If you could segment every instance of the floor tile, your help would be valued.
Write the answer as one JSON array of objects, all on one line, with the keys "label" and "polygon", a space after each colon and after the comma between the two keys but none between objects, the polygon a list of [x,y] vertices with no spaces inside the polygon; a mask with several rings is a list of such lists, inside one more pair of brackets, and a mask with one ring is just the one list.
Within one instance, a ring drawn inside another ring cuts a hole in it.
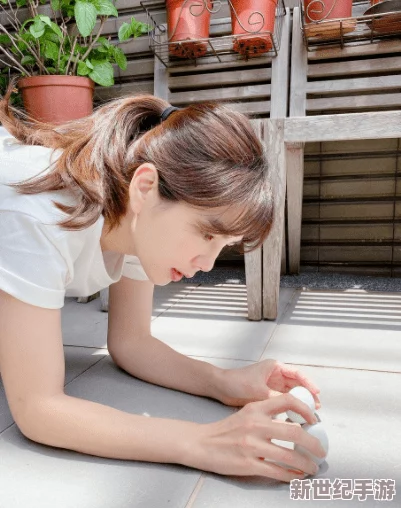
[{"label": "floor tile", "polygon": [[[65,382],[66,384],[70,382],[96,363],[103,358],[104,354],[108,354],[106,350],[99,350],[92,348],[74,347],[64,346],[65,362]],[[3,384],[0,376],[0,433],[2,432],[13,423],[13,421],[6,398]],[[0,503],[0,508],[4,508],[1,505]]]},{"label": "floor tile", "polygon": [[[60,508],[127,507],[162,508],[167,507],[184,508],[201,474],[198,470],[172,464],[155,464],[105,459],[40,445],[24,438],[14,424],[0,435],[0,507],[5,508],[52,508],[56,505]],[[106,356],[101,361],[68,384],[65,390],[69,395],[98,402],[128,412],[148,416],[186,420],[206,423],[219,420],[232,414],[236,409],[225,406],[214,400],[195,396],[149,384],[134,378],[115,366],[110,357]]]},{"label": "floor tile", "polygon": [[[400,374],[329,368],[303,367],[302,371],[317,383],[321,390],[322,407],[318,412],[329,438],[330,446],[327,459],[322,465],[315,479],[329,479],[331,483],[336,479],[394,479],[399,492],[392,501],[382,502],[369,495],[363,505],[368,507],[388,505],[399,506],[401,498],[401,472],[399,430],[401,414],[401,400],[396,386],[400,386]],[[270,479],[259,477],[228,477],[207,473],[202,478],[198,486],[199,492],[190,508],[264,508],[268,506],[293,507],[295,502],[290,497],[290,486]],[[359,506],[361,502],[356,495],[351,501],[342,500],[336,501],[342,506]],[[312,496],[313,505],[318,508],[329,506],[328,500],[313,500]]]},{"label": "floor tile", "polygon": [[341,292],[309,291],[300,291],[293,299],[267,347],[262,357],[273,357],[285,362],[310,365],[321,365],[395,372],[401,372],[401,295],[397,294],[356,292],[352,291]]},{"label": "floor tile", "polygon": [[[269,341],[271,336],[277,325],[277,321],[263,321],[255,322],[247,320],[246,293],[245,286],[226,284],[222,285],[203,285],[193,290],[191,294],[152,322],[152,334],[183,354],[206,357],[236,359],[247,361],[257,361],[260,357]],[[285,310],[294,293],[294,289],[289,289],[280,293],[279,318]]]},{"label": "floor tile", "polygon": [[[103,348],[107,346],[107,332],[108,312],[101,312],[101,303],[99,298],[85,304],[77,303],[76,299],[72,298],[68,298],[65,305],[62,310],[62,321],[63,341],[64,345]],[[170,284],[163,287],[156,287],[154,295],[154,304],[153,319],[160,315],[182,299],[188,296],[191,292],[197,286],[193,284]]]}]

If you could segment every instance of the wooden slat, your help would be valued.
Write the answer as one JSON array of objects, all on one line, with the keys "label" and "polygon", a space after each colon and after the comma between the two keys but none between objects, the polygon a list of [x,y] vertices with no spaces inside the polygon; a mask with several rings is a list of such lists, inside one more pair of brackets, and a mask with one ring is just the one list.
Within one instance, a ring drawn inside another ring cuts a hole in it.
[{"label": "wooden slat", "polygon": [[270,101],[266,100],[259,102],[244,102],[240,103],[230,102],[228,103],[231,108],[246,115],[251,116],[257,115],[260,116],[268,116],[270,109]]},{"label": "wooden slat", "polygon": [[361,139],[396,138],[401,137],[401,111],[385,112],[359,113],[348,114],[330,115],[318,117],[296,117],[287,119],[285,126],[285,143],[303,142],[324,141],[356,140]]},{"label": "wooden slat", "polygon": [[344,110],[348,111],[360,109],[373,109],[376,111],[380,109],[389,108],[396,109],[401,108],[401,96],[400,92],[395,94],[374,94],[344,97],[335,97],[319,99],[307,99],[306,108],[308,112],[313,112],[329,110]]},{"label": "wooden slat", "polygon": [[305,116],[307,76],[307,53],[304,46],[302,37],[301,26],[300,12],[299,8],[295,8],[293,16],[293,36],[291,62],[291,82],[290,105],[290,117]]},{"label": "wooden slat", "polygon": [[195,103],[210,100],[237,100],[241,98],[249,99],[250,98],[260,99],[269,97],[271,88],[270,85],[248,85],[250,86],[238,87],[230,87],[218,89],[196,91],[173,93],[170,94],[170,100],[172,104],[178,104]]},{"label": "wooden slat", "polygon": [[282,29],[280,50],[277,57],[273,60],[272,67],[271,95],[272,97],[271,118],[283,118],[287,117],[288,96],[289,57],[290,37],[290,26],[291,18],[289,10],[287,8],[283,22]]},{"label": "wooden slat", "polygon": [[[352,242],[363,241],[391,241],[393,238],[393,225],[391,221],[379,224],[375,223],[359,224],[312,224],[304,223],[302,227],[302,241],[348,241]],[[342,245],[337,248],[341,249]]]},{"label": "wooden slat", "polygon": [[233,54],[229,54],[225,55],[220,55],[221,62],[216,62],[216,57],[204,57],[197,62],[197,65],[179,65],[178,63],[168,69],[171,76],[173,76],[178,73],[201,73],[205,71],[225,69],[255,67],[256,60],[258,66],[265,68],[271,66],[272,60],[272,56],[261,56],[256,59],[250,59],[246,60],[239,55]]},{"label": "wooden slat", "polygon": [[[337,223],[342,220],[358,220],[374,218],[375,219],[392,219],[394,211],[394,204],[391,200],[385,202],[365,201],[351,203],[347,202],[340,202],[332,203],[328,202],[310,203],[304,203],[303,207],[302,216],[304,221],[316,219],[329,221],[334,219]],[[398,211],[396,207],[396,217],[401,217],[401,205]]]},{"label": "wooden slat", "polygon": [[303,143],[287,146],[286,156],[287,174],[287,208],[288,230],[288,256],[289,274],[298,273],[300,264],[300,252],[299,247],[301,240],[301,229],[302,213],[304,166],[304,160]]},{"label": "wooden slat", "polygon": [[342,48],[340,46],[328,47],[321,47],[312,52],[308,53],[308,61],[330,59],[344,59],[350,57],[370,56],[369,55],[375,56],[385,54],[390,54],[400,51],[400,41],[396,39],[395,40],[381,41],[377,43],[368,43],[363,45],[357,44],[355,46],[347,45]]},{"label": "wooden slat", "polygon": [[401,88],[401,75],[389,75],[387,76],[380,76],[364,78],[345,79],[321,81],[316,81],[307,83],[306,92],[312,94],[331,94],[341,92],[355,92],[378,91],[382,92],[386,90]]},{"label": "wooden slat", "polygon": [[368,59],[345,61],[340,61],[328,63],[315,63],[308,66],[308,77],[313,78],[326,78],[344,75],[345,76],[349,75],[362,74],[401,72],[401,57],[397,56],[378,59]]},{"label": "wooden slat", "polygon": [[183,75],[175,77],[170,77],[168,82],[170,90],[174,91],[182,89],[196,88],[198,89],[217,85],[222,86],[237,85],[253,83],[265,83],[271,80],[271,68],[256,68],[258,69],[246,70],[238,70],[205,74],[187,75]]},{"label": "wooden slat", "polygon": [[[393,197],[395,192],[395,184],[394,177],[384,178],[376,178],[370,177],[365,179],[361,179],[321,180],[322,181],[314,180],[311,181],[305,180],[304,185],[304,194],[305,198],[320,197],[321,199],[362,198],[366,199],[378,197]],[[397,188],[397,196],[401,191]]]},{"label": "wooden slat", "polygon": [[118,84],[111,87],[103,87],[97,86],[95,89],[95,100],[101,100],[103,101],[125,96],[139,94],[153,94],[153,80],[149,81],[133,82]]}]

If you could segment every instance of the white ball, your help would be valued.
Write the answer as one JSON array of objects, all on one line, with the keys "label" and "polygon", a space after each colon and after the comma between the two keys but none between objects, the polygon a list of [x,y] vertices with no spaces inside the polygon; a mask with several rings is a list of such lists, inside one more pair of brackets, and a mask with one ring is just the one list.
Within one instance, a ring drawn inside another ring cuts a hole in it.
[{"label": "white ball", "polygon": [[317,438],[326,452],[325,458],[319,458],[315,456],[303,447],[297,444],[295,445],[294,450],[310,458],[319,466],[324,462],[327,456],[329,447],[329,443],[327,434],[323,427],[322,423],[318,423],[313,425],[305,424],[302,428],[311,435]]},{"label": "white ball", "polygon": [[[298,386],[293,388],[288,392],[292,395],[307,405],[313,413],[315,410],[315,402],[312,394],[305,388],[301,386]],[[302,424],[306,423],[306,420],[299,414],[291,410],[287,410],[287,417],[293,422],[297,423]]]}]

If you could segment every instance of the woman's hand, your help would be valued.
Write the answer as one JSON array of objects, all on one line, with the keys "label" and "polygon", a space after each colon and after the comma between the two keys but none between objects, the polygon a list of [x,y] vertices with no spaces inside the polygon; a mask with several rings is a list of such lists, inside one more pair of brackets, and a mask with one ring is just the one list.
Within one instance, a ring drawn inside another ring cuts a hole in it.
[{"label": "woman's hand", "polygon": [[314,416],[308,406],[288,393],[264,401],[250,403],[236,413],[220,421],[201,425],[199,430],[193,438],[182,463],[188,466],[225,475],[251,476],[255,475],[267,477],[288,482],[294,479],[302,479],[307,474],[313,474],[317,473],[317,467],[311,459],[291,449],[272,443],[272,439],[292,442],[302,446],[315,456],[323,458],[326,454],[318,439],[308,434],[299,424],[276,420],[274,416],[288,410],[292,410],[301,415],[310,423],[315,423]]},{"label": "woman's hand", "polygon": [[229,406],[243,406],[250,402],[261,401],[287,392],[296,386],[302,386],[308,389],[313,395],[317,410],[321,407],[320,401],[318,395],[320,391],[311,381],[297,370],[287,366],[274,360],[268,359],[243,368],[233,369],[228,369],[223,371],[216,398],[221,402]]}]

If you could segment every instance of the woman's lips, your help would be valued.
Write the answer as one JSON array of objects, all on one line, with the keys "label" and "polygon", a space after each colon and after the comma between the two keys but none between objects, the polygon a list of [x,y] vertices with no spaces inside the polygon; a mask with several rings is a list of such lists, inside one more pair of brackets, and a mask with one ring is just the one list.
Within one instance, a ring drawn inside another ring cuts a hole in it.
[{"label": "woman's lips", "polygon": [[172,281],[173,281],[177,282],[181,280],[184,276],[182,273],[177,270],[173,268],[171,270],[171,277]]}]

